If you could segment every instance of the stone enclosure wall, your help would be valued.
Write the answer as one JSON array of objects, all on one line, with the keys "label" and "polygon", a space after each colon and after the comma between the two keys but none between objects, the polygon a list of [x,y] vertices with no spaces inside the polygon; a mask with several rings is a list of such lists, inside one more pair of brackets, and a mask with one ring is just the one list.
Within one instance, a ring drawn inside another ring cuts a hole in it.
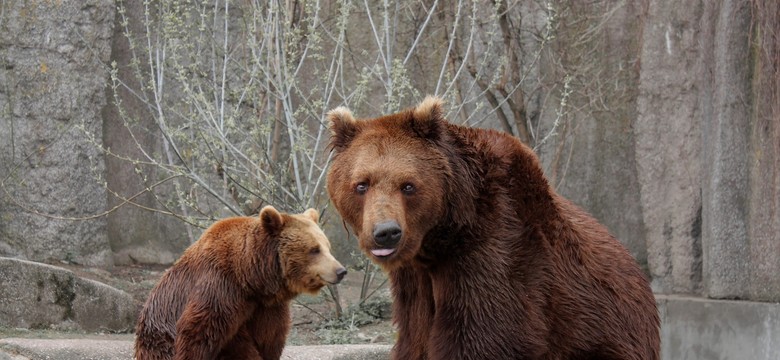
[{"label": "stone enclosure wall", "polygon": [[103,125],[101,110],[106,104],[105,90],[107,78],[104,66],[110,58],[115,6],[113,1],[90,0],[86,1],[0,1],[0,177],[3,187],[0,197],[0,255],[40,261],[64,260],[92,265],[112,265],[112,256],[104,217],[73,221],[66,219],[88,217],[106,210],[106,190],[94,177],[105,172],[102,153],[88,141],[89,137],[101,138]]},{"label": "stone enclosure wall", "polygon": [[760,10],[759,2],[735,1],[648,1],[645,7],[627,3],[606,27],[622,29],[613,33],[605,30],[597,54],[603,54],[604,73],[630,69],[624,77],[624,101],[607,105],[610,110],[577,120],[582,124],[568,140],[571,153],[567,179],[558,189],[588,209],[624,241],[641,262],[645,259],[656,294],[691,294],[714,298],[745,299],[780,302],[780,199],[778,195],[780,166],[780,113],[778,109],[778,81],[777,23],[760,22],[761,17],[777,19],[777,7]]},{"label": "stone enclosure wall", "polygon": [[[590,211],[627,245],[651,276],[656,293],[780,302],[780,113],[778,106],[777,10],[759,1],[652,0],[644,2],[605,1],[602,7],[579,8],[571,4],[570,10],[589,14],[602,25],[587,44],[578,43],[579,25],[567,23],[563,12],[555,49],[589,47],[594,66],[583,78],[604,80],[599,108],[591,107],[592,96],[572,96],[573,108],[589,110],[568,112],[569,125],[538,149],[550,177],[560,192]],[[89,140],[132,151],[110,101],[108,63],[125,61],[128,49],[117,26],[116,4],[109,0],[67,1],[0,1],[0,178],[4,182],[0,198],[0,255],[36,261],[63,261],[100,266],[133,262],[171,263],[188,244],[183,225],[175,220],[130,207],[92,218],[120,203],[103,186],[128,196],[139,191],[132,166],[103,156]],[[554,60],[573,67],[579,59],[550,59],[548,54],[534,65],[533,75],[542,78],[552,72],[547,65]],[[560,101],[552,90],[539,108],[554,107]],[[530,11],[522,15],[523,23],[538,23],[540,15]],[[538,121],[544,127],[554,124],[553,111]],[[159,145],[159,137],[152,133],[144,141]],[[140,204],[154,204],[153,198],[139,198]]]}]

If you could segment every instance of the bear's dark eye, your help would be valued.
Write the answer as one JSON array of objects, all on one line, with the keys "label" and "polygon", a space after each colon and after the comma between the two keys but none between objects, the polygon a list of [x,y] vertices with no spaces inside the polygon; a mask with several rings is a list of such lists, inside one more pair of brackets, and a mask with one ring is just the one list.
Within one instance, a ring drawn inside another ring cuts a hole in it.
[{"label": "bear's dark eye", "polygon": [[360,182],[355,186],[355,190],[358,194],[362,195],[366,193],[368,189],[368,184],[365,182]]},{"label": "bear's dark eye", "polygon": [[321,252],[319,247],[314,247],[316,248],[312,248],[309,252],[310,255],[316,255],[321,253],[319,252]]},{"label": "bear's dark eye", "polygon": [[401,190],[405,195],[410,195],[416,192],[416,189],[414,185],[410,183],[404,183],[406,184],[402,185]]}]

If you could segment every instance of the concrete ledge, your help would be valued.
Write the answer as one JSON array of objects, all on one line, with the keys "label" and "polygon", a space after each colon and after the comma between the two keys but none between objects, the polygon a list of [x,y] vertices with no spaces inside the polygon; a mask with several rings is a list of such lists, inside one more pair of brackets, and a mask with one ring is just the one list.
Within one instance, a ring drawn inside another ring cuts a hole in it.
[{"label": "concrete ledge", "polygon": [[732,359],[773,360],[780,359],[780,303],[766,303],[746,301],[718,300],[691,297],[660,295],[655,295],[662,322],[662,359],[677,360],[697,359],[720,360]]},{"label": "concrete ledge", "polygon": [[[0,360],[30,360],[47,359],[70,360],[127,360],[132,359],[133,349],[133,342],[126,340],[63,339],[31,339],[9,338],[0,340]],[[389,359],[391,346],[387,345],[328,345],[326,346],[294,346],[286,347],[282,356],[282,360],[384,360]]]},{"label": "concrete ledge", "polygon": [[292,346],[286,348],[282,356],[282,360],[302,360],[306,359],[317,360],[386,360],[390,358],[391,345],[328,345],[326,346]]},{"label": "concrete ledge", "polygon": [[112,340],[77,339],[28,339],[10,338],[8,339],[0,339],[0,360],[4,360],[2,353],[7,354],[7,359],[22,360],[54,359],[69,360],[127,360],[133,358],[133,345],[132,341]]}]

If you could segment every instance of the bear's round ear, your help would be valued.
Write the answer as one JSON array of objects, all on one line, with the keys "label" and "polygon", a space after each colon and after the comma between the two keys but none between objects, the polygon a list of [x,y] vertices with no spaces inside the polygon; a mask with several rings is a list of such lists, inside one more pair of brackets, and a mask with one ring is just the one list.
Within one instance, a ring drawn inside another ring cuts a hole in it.
[{"label": "bear's round ear", "polygon": [[350,110],[345,107],[338,107],[328,112],[327,116],[328,124],[331,134],[330,147],[336,151],[340,151],[347,147],[358,132],[358,125]]},{"label": "bear's round ear", "polygon": [[272,206],[269,205],[264,207],[261,211],[259,216],[264,230],[268,233],[276,233],[281,230],[282,226],[284,225],[284,221],[282,215]]},{"label": "bear's round ear", "polygon": [[319,214],[316,209],[310,208],[304,212],[304,215],[308,217],[313,221],[316,223],[318,223],[319,219]]},{"label": "bear's round ear", "polygon": [[444,126],[443,101],[438,97],[429,95],[419,104],[412,110],[412,117],[409,128],[417,135],[423,138],[433,140],[438,140],[440,136]]}]

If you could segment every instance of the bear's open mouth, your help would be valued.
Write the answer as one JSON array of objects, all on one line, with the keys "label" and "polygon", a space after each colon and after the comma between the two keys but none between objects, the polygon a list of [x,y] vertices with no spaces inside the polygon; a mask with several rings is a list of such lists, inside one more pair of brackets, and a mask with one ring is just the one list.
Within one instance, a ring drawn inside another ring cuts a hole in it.
[{"label": "bear's open mouth", "polygon": [[396,249],[374,249],[370,250],[371,254],[377,257],[385,257],[389,256],[394,253]]}]

